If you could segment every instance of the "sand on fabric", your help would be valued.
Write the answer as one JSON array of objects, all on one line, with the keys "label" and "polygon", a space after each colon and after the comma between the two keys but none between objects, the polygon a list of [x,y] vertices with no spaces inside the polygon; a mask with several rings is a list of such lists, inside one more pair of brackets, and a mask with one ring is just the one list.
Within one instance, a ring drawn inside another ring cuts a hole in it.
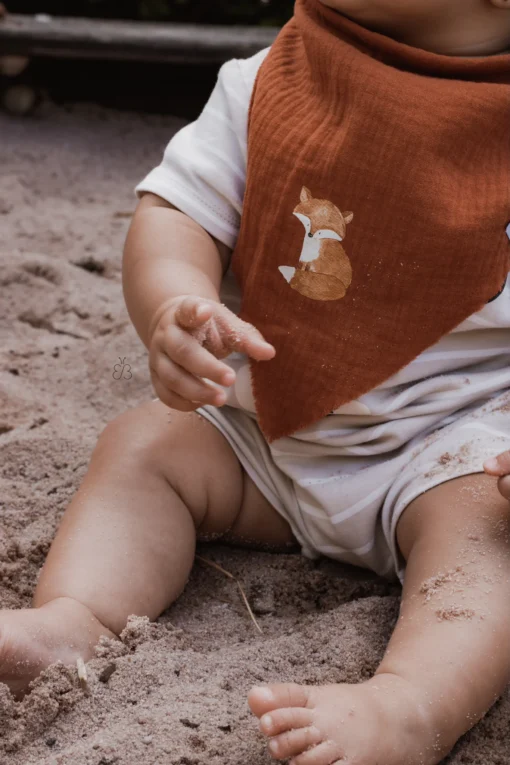
[{"label": "sand on fabric", "polygon": [[[180,123],[173,119],[123,114],[83,106],[69,111],[46,106],[34,120],[14,120],[0,114],[0,605],[8,609],[27,605],[58,520],[84,473],[95,439],[108,420],[151,396],[144,351],[129,323],[120,292],[121,247],[133,205],[132,186],[159,158],[165,142]],[[199,550],[240,578],[264,632],[260,635],[249,619],[234,582],[198,563],[182,598],[156,625],[133,619],[118,646],[104,644],[88,667],[88,694],[79,684],[77,672],[57,665],[45,672],[23,703],[14,703],[4,686],[0,686],[0,763],[12,765],[259,765],[270,761],[245,700],[251,684],[277,680],[317,683],[363,680],[376,668],[397,615],[399,591],[365,573],[349,570],[326,561],[314,565],[297,555],[271,556],[213,546]],[[483,722],[460,743],[449,762],[456,765],[509,765],[510,699],[508,693]],[[120,381],[112,376],[123,358],[126,373]]]}]

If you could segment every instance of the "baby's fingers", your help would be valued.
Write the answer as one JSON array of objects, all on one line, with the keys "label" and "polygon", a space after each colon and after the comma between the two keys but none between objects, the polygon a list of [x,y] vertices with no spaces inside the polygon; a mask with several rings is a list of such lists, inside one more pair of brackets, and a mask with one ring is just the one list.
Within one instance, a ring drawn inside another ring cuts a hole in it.
[{"label": "baby's fingers", "polygon": [[498,489],[502,496],[506,499],[510,501],[510,476],[506,476],[499,479],[498,484]]},{"label": "baby's fingers", "polygon": [[151,376],[153,387],[159,399],[169,408],[184,412],[188,412],[195,411],[199,406],[199,405],[186,400],[171,392],[162,384],[157,375],[152,369],[151,372]]},{"label": "baby's fingers", "polygon": [[183,328],[189,330],[197,329],[201,327],[210,319],[213,314],[215,306],[202,298],[194,296],[188,296],[180,303],[175,313],[175,321]]},{"label": "baby's fingers", "polygon": [[487,474],[498,477],[506,476],[510,474],[510,450],[507,450],[496,457],[486,460],[484,464],[484,469]]},{"label": "baby's fingers", "polygon": [[266,361],[272,359],[275,355],[275,348],[265,340],[261,333],[252,325],[231,314],[222,326],[224,320],[222,316],[217,321],[222,331],[222,335],[226,338],[231,351],[241,352],[258,361]]},{"label": "baby's fingers", "polygon": [[226,395],[223,390],[190,374],[163,354],[158,354],[156,361],[151,367],[151,371],[156,375],[159,381],[166,389],[170,393],[195,404],[208,404],[216,406],[221,406],[225,403]]},{"label": "baby's fingers", "polygon": [[167,330],[164,348],[168,357],[178,365],[191,374],[199,378],[203,378],[227,387],[233,384],[235,377],[233,370],[224,363],[220,361],[194,339],[186,330],[174,325]]},{"label": "baby's fingers", "polygon": [[256,360],[269,360],[275,356],[275,348],[267,342],[256,328],[240,319],[226,307],[217,303],[192,296],[188,296],[180,304],[175,313],[175,318],[178,325],[187,331],[217,359],[224,358],[234,351],[242,352]]},{"label": "baby's fingers", "polygon": [[484,469],[486,473],[492,476],[499,477],[498,486],[498,490],[505,499],[510,500],[510,451],[508,450],[494,458],[488,459],[484,464]]},{"label": "baby's fingers", "polygon": [[255,328],[248,325],[250,329],[246,330],[242,336],[239,345],[239,349],[251,358],[257,361],[267,361],[273,359],[276,352],[274,347],[265,341],[262,335]]}]

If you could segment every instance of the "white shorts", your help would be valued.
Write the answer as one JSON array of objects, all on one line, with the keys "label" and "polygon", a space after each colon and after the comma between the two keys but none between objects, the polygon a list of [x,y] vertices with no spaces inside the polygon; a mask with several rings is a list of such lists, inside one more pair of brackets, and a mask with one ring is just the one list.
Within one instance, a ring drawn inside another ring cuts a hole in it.
[{"label": "white shorts", "polygon": [[291,439],[282,439],[268,446],[253,416],[241,409],[204,407],[198,413],[218,428],[230,444],[243,467],[265,497],[288,522],[306,557],[313,558],[323,556],[370,569],[382,576],[404,579],[404,564],[396,539],[396,528],[403,511],[415,498],[432,488],[457,477],[483,472],[483,461],[510,448],[510,392],[475,407],[464,409],[437,425],[433,432],[416,437],[395,451],[368,457],[335,456],[333,444],[325,461],[322,448],[316,455],[311,443],[304,468],[297,475],[292,456]]}]

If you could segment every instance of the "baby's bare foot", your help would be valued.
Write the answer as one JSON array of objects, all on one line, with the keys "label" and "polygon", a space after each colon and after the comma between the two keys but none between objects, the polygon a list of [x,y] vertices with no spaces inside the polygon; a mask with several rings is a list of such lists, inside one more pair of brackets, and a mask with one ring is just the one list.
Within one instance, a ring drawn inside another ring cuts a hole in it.
[{"label": "baby's bare foot", "polygon": [[17,697],[21,696],[27,691],[29,683],[51,664],[61,660],[65,664],[74,664],[80,656],[86,661],[92,657],[94,648],[102,635],[114,637],[94,616],[85,606],[70,598],[59,598],[38,608],[18,610],[0,610],[0,682],[5,683]]},{"label": "baby's bare foot", "polygon": [[333,685],[318,687],[284,684],[252,689],[249,695],[250,708],[260,719],[260,729],[270,739],[269,752],[274,759],[285,760],[291,757],[289,765],[421,765],[437,765],[446,752],[438,747],[438,740],[425,705],[421,704],[416,690],[405,680],[395,675],[379,675],[367,682],[357,685]]}]

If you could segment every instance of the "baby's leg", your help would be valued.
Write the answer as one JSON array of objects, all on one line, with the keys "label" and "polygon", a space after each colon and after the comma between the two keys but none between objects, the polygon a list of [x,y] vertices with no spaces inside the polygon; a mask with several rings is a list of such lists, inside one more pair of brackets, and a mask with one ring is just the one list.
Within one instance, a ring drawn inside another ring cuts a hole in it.
[{"label": "baby's leg", "polygon": [[293,758],[290,765],[437,765],[458,739],[486,713],[510,681],[510,654],[507,643],[510,632],[510,506],[499,495],[495,481],[482,474],[453,480],[430,491],[413,502],[402,516],[398,530],[399,545],[408,565],[400,617],[386,654],[374,679],[356,686],[342,685],[307,687],[296,685],[278,685],[252,690],[249,701],[253,712],[261,718],[261,732],[272,738],[269,751],[277,759]]},{"label": "baby's leg", "polygon": [[185,587],[194,560],[196,533],[223,535],[225,531],[271,545],[285,545],[293,540],[288,525],[265,500],[245,473],[224,437],[199,415],[172,412],[156,401],[126,413],[108,426],[99,441],[83,484],[67,510],[40,577],[34,600],[34,609],[0,612],[0,679],[17,692],[22,692],[33,677],[53,661],[75,662],[78,657],[89,658],[100,636],[120,634],[130,614],[146,615],[154,619],[177,598]]}]

